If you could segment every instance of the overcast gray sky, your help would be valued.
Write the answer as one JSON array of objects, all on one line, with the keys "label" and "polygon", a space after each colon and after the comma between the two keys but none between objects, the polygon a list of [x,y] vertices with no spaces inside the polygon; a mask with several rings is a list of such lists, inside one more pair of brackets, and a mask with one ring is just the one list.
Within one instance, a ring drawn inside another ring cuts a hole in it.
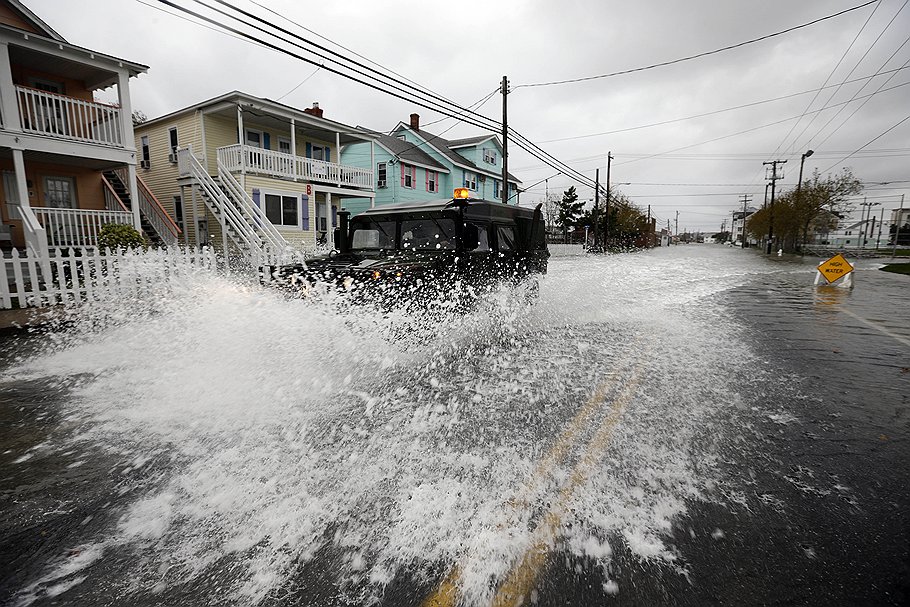
[{"label": "overcast gray sky", "polygon": [[[760,3],[743,0],[654,0],[638,2],[559,0],[434,2],[409,0],[308,2],[285,0],[256,0],[280,14],[465,106],[495,90],[504,74],[509,76],[513,91],[509,96],[509,126],[592,179],[598,166],[604,181],[607,151],[613,154],[611,181],[643,209],[650,205],[663,226],[679,212],[679,229],[716,231],[746,193],[760,206],[765,192],[763,161],[786,158],[784,188],[796,185],[801,153],[814,148],[805,170],[835,171],[848,165],[867,186],[866,196],[890,211],[905,193],[910,207],[910,120],[904,122],[846,161],[842,159],[910,115],[910,84],[910,64],[910,8],[905,0],[885,0],[809,27],[740,48],[669,66],[585,82],[539,87],[520,86],[622,71],[709,51],[786,29],[863,4],[865,0],[769,0]],[[292,58],[167,14],[156,0],[25,0],[28,6],[72,43],[149,65],[149,73],[132,82],[133,105],[151,118],[235,89],[303,108],[318,100],[328,119],[387,131],[416,110],[425,124],[442,116],[372,90]],[[522,202],[543,198],[546,184],[533,185],[556,172],[517,148],[511,148],[510,167],[529,189]],[[296,32],[296,27],[248,0],[231,1]],[[495,94],[479,111],[496,120],[501,119],[501,97]],[[480,134],[478,127],[457,125],[444,135],[450,138]],[[675,120],[784,96],[789,98],[687,120]],[[549,178],[548,190],[560,192],[573,183],[565,176]],[[815,98],[815,89],[879,73],[875,78],[825,89]],[[453,119],[426,127],[437,134],[453,125]],[[204,10],[193,0],[173,0],[194,10]],[[851,100],[855,101],[817,113],[812,111]],[[594,196],[590,188],[581,188],[582,198]],[[615,132],[670,120],[662,125]]]}]

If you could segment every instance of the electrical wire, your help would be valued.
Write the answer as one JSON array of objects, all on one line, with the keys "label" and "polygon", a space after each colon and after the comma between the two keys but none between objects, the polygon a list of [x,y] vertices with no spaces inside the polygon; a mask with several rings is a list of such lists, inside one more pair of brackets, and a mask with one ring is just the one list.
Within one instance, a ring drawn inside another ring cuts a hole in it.
[{"label": "electrical wire", "polygon": [[885,73],[896,73],[909,67],[902,67],[852,80],[841,84],[824,86],[818,89],[812,89],[764,100],[753,102],[684,117],[609,131],[574,136],[538,141],[542,144],[582,139],[627,132],[695,119],[769,103],[820,91],[829,88],[839,87],[843,84],[863,81]]},{"label": "electrical wire", "polygon": [[638,72],[675,64],[711,55],[738,48],[765,40],[810,26],[874,4],[880,0],[870,0],[869,2],[796,26],[792,27],[770,34],[713,50],[671,60],[640,67],[599,75],[555,81],[515,85],[514,89],[522,88],[550,86],[587,81],[606,78]]},{"label": "electrical wire", "polygon": [[[330,59],[311,50],[303,49],[309,53],[330,61],[363,77],[375,81],[369,82],[333,67],[322,65],[323,69],[383,93],[448,116],[489,131],[499,132],[501,125],[492,120],[446,100],[434,93],[423,93],[376,80],[375,77]],[[589,187],[593,187],[593,180],[572,168],[545,151],[516,131],[511,130],[515,144],[536,158]],[[159,2],[203,20],[274,50],[319,67],[314,60],[256,37],[246,32],[168,0],[157,0]],[[300,44],[295,43],[255,25],[250,24],[221,10],[206,4],[200,0],[193,0],[198,4],[268,35],[302,49]],[[281,31],[288,31],[253,15],[252,17]],[[432,97],[441,100],[452,107],[443,106],[425,97]],[[294,34],[289,34],[310,44],[314,44]],[[229,7],[231,5],[223,0],[214,0]],[[400,92],[394,92],[384,88],[390,86]],[[344,59],[357,65],[363,65],[346,58]],[[234,9],[243,14],[249,14],[244,11]],[[385,78],[395,80],[385,75],[381,75]],[[458,111],[465,113],[459,117]],[[480,123],[475,117],[485,121]],[[340,55],[333,51],[327,51],[333,54]],[[418,93],[424,96],[415,98]],[[366,68],[376,73],[372,68]]]},{"label": "electrical wire", "polygon": [[827,168],[821,173],[825,173],[827,172],[844,161],[854,156],[858,152],[896,128],[908,120],[910,120],[910,114],[878,135],[856,150],[852,152]]},{"label": "electrical wire", "polygon": [[[907,5],[910,0],[905,0],[904,4],[898,10],[888,23],[882,30],[863,55],[845,77],[845,81],[841,83],[841,87],[864,60]],[[796,149],[796,142],[801,138],[816,119],[820,115],[816,113],[799,134],[795,137],[790,149],[792,155],[795,155],[792,150]],[[804,147],[808,147],[816,136],[838,115],[844,110],[844,106],[820,129],[807,141]],[[877,74],[882,71],[887,64],[907,42],[910,38],[909,36],[888,59],[882,63],[876,73]],[[854,99],[872,80],[868,81],[853,94]],[[826,103],[835,97],[840,90],[839,86],[829,97]]]}]

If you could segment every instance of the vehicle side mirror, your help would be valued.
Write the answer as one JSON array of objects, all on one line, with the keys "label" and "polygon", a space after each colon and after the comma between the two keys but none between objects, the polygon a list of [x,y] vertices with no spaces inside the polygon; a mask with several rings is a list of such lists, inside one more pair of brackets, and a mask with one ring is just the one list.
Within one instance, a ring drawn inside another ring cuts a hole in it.
[{"label": "vehicle side mirror", "polygon": [[479,245],[479,238],[477,226],[473,224],[468,223],[463,226],[462,237],[463,248],[468,251],[476,249]]}]

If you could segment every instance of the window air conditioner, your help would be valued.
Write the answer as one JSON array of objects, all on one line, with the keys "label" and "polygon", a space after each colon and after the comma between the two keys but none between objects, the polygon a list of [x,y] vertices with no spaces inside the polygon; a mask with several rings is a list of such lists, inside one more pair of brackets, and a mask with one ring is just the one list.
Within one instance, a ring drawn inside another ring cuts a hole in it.
[{"label": "window air conditioner", "polygon": [[149,169],[150,167],[150,161],[148,160],[141,160],[140,163],[140,167],[144,169]]},{"label": "window air conditioner", "polygon": [[171,163],[176,164],[177,162],[177,153],[175,152],[171,152],[168,156],[168,161]]},{"label": "window air conditioner", "polygon": [[386,180],[378,180],[377,187],[379,188],[383,188],[387,187],[387,183]]}]

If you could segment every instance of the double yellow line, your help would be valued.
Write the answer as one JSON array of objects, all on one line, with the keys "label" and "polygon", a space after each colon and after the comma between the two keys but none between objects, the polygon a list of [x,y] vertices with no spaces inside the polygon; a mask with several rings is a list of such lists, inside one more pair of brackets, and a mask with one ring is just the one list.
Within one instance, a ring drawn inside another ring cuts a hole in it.
[{"label": "double yellow line", "polygon": [[[575,491],[589,476],[593,468],[602,458],[605,451],[626,407],[633,398],[642,378],[645,357],[641,357],[621,391],[612,402],[608,413],[601,423],[553,504],[540,520],[533,532],[531,545],[517,562],[494,595],[492,603],[493,607],[503,607],[516,604],[518,600],[529,595],[535,586],[562,521],[568,503]],[[565,458],[590,419],[602,406],[607,396],[620,377],[615,373],[607,380],[598,385],[593,394],[578,412],[547,454],[536,467],[531,482],[525,486],[524,497],[509,502],[513,508],[526,507],[528,499],[554,467]],[[457,565],[424,602],[423,607],[453,607],[458,604],[461,570]]]}]

